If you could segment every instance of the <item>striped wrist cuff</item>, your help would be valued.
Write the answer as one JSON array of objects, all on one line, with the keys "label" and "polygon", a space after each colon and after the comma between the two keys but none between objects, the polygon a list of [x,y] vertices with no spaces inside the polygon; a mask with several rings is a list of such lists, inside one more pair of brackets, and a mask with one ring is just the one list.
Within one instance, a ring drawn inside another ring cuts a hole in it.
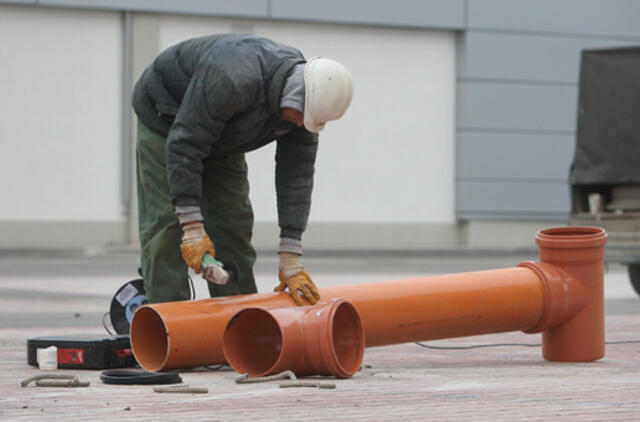
[{"label": "striped wrist cuff", "polygon": [[175,212],[178,218],[180,225],[193,222],[200,221],[204,220],[201,213],[200,207],[196,206],[178,206],[175,208]]},{"label": "striped wrist cuff", "polygon": [[280,241],[278,253],[286,252],[301,255],[303,254],[302,244],[301,240],[289,238],[281,237]]}]

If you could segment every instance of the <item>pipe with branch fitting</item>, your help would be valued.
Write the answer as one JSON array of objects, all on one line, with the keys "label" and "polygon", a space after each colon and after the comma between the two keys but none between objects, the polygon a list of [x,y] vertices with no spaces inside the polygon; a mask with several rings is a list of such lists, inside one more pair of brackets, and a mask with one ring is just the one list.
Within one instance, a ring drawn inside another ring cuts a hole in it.
[{"label": "pipe with branch fitting", "polygon": [[[319,289],[323,302],[340,297],[352,303],[360,317],[364,331],[366,347],[521,330],[529,333],[543,332],[543,357],[553,361],[590,361],[604,357],[603,265],[606,231],[593,227],[564,227],[541,230],[536,237],[541,262],[527,262],[511,268],[326,288]],[[134,354],[141,366],[152,371],[224,363],[223,334],[227,324],[236,313],[247,308],[284,307],[294,305],[288,294],[282,292],[146,305],[138,308],[131,323],[131,341]]]}]

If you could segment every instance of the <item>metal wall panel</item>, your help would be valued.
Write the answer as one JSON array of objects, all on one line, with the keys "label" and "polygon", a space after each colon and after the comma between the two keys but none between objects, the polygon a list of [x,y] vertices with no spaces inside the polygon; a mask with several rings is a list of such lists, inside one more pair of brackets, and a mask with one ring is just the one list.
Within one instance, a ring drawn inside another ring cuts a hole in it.
[{"label": "metal wall panel", "polygon": [[577,86],[550,86],[533,84],[494,83],[465,81],[458,84],[461,105],[458,109],[458,127],[469,129],[483,129],[545,131],[574,131],[576,126]]},{"label": "metal wall panel", "polygon": [[287,0],[271,0],[271,17],[275,18],[317,21],[343,22],[363,24],[375,24],[460,29],[464,28],[464,0],[408,0],[378,1],[373,3],[369,0],[335,0],[313,1]]},{"label": "metal wall panel", "polygon": [[468,19],[467,23],[469,29],[485,28],[496,30],[504,30],[528,32],[548,32],[560,34],[578,34],[624,36],[640,36],[640,2],[636,0],[610,0],[606,1],[592,0],[483,0],[470,0],[468,4]]},{"label": "metal wall panel", "polygon": [[524,33],[520,34],[511,34],[469,31],[464,34],[462,42],[465,60],[458,70],[458,76],[462,78],[537,81],[571,83],[576,84],[578,80],[581,50],[585,49],[619,47],[640,44],[640,38],[618,39],[589,39],[566,37],[554,37]]},{"label": "metal wall panel", "polygon": [[472,0],[467,2],[468,8],[466,31],[459,37],[458,87],[457,214],[459,218],[483,219],[565,217],[569,210],[569,194],[568,173],[573,158],[577,103],[577,89],[581,50],[588,48],[605,48],[640,44],[640,2],[629,0],[598,1],[592,0]]},{"label": "metal wall panel", "polygon": [[237,0],[233,1],[219,0],[42,0],[0,0],[0,4],[5,3],[27,3],[48,6],[75,7],[80,8],[122,10],[168,13],[197,14],[281,19],[341,23],[369,24],[376,25],[456,29],[464,29],[465,0],[400,0],[371,3],[367,0],[326,0],[322,2],[311,2],[295,0]]},{"label": "metal wall panel", "polygon": [[268,0],[236,0],[232,1],[220,0],[183,0],[179,1],[171,0],[39,0],[37,4],[45,6],[56,6],[107,9],[113,9],[137,11],[171,13],[185,13],[247,17],[259,17],[264,18],[268,17]]},{"label": "metal wall panel", "polygon": [[574,152],[575,139],[573,135],[556,135],[512,133],[486,133],[470,132],[468,133],[459,133],[457,155],[457,177],[459,181],[471,181],[481,179],[485,181],[520,181],[529,180],[565,184],[569,173],[569,168]]},{"label": "metal wall panel", "polygon": [[568,184],[544,183],[531,183],[515,182],[489,183],[481,181],[464,181],[458,183],[457,200],[457,216],[464,218],[481,218],[485,217],[500,218],[508,217],[531,218],[560,218],[567,217],[570,209],[570,193]]}]

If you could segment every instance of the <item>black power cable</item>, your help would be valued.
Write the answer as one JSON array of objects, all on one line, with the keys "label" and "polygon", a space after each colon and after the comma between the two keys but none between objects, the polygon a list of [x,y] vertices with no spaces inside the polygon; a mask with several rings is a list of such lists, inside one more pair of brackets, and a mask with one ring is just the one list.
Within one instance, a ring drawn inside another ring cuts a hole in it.
[{"label": "black power cable", "polygon": [[102,320],[102,324],[107,333],[112,336],[117,334],[112,332],[110,328],[108,327],[106,323],[106,319],[111,315],[109,314],[111,313],[107,312],[103,315]]},{"label": "black power cable", "polygon": [[190,288],[190,294],[191,300],[195,300],[196,298],[196,294],[194,284],[192,279],[190,275],[188,275],[188,280]]},{"label": "black power cable", "polygon": [[[430,349],[441,350],[466,350],[478,348],[497,347],[539,347],[543,345],[540,343],[496,343],[482,344],[463,346],[438,346],[430,345],[419,342],[414,343],[424,348]],[[609,341],[604,343],[610,345],[617,344],[627,344],[640,343],[640,340],[622,340],[620,341]]]},{"label": "black power cable", "polygon": [[542,345],[540,344],[518,343],[501,343],[483,344],[463,346],[437,346],[429,345],[419,342],[415,342],[415,344],[428,349],[445,350],[465,350],[478,348],[495,347],[508,347],[512,346],[531,347],[537,347]]}]

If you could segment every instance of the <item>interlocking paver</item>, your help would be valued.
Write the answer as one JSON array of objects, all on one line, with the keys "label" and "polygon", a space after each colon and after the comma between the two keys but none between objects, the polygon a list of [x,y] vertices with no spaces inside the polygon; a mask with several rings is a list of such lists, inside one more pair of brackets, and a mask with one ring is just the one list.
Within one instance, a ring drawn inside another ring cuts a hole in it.
[{"label": "interlocking paver", "polygon": [[[91,387],[79,389],[19,387],[19,380],[39,372],[25,364],[25,335],[88,332],[88,329],[34,328],[25,330],[1,330],[0,337],[3,353],[0,363],[0,420],[55,420],[62,417],[80,420],[218,420],[436,420],[640,420],[640,404],[637,399],[640,388],[640,344],[608,345],[606,358],[598,362],[578,364],[554,363],[543,361],[538,347],[505,347],[464,350],[432,350],[409,344],[369,349],[365,352],[364,369],[351,379],[338,381],[336,390],[302,389],[279,389],[276,383],[237,385],[232,381],[237,374],[227,368],[217,371],[198,370],[183,373],[183,380],[191,385],[209,387],[207,395],[174,395],[153,393],[150,386],[117,386],[101,384],[98,371],[58,371],[62,373],[74,373],[91,382]],[[433,345],[463,345],[512,342],[536,343],[540,336],[520,333],[500,334],[429,342]],[[638,339],[638,317],[617,315],[608,317],[607,330],[609,340]]]},{"label": "interlocking paver", "polygon": [[[608,345],[606,358],[599,362],[576,364],[553,363],[542,360],[540,347],[492,347],[463,350],[426,349],[412,343],[366,350],[363,369],[351,379],[334,381],[338,385],[334,391],[307,388],[279,389],[277,383],[235,385],[236,373],[227,368],[217,371],[201,369],[182,373],[183,380],[190,385],[208,387],[210,392],[204,395],[164,394],[154,393],[151,386],[115,386],[101,383],[98,371],[57,371],[76,374],[92,383],[89,388],[20,388],[19,381],[40,371],[26,365],[26,338],[48,335],[104,334],[98,319],[110,298],[104,293],[116,290],[100,283],[110,282],[116,287],[122,281],[118,278],[89,280],[102,295],[64,298],[60,294],[48,296],[59,280],[57,293],[69,292],[79,286],[87,294],[93,291],[89,285],[61,278],[29,280],[5,277],[4,296],[0,293],[0,315],[11,315],[11,320],[0,321],[0,421],[121,420],[152,421],[164,420],[233,421],[257,420],[274,421],[286,420],[395,421],[401,420],[474,421],[554,420],[563,421],[640,421],[640,343]],[[620,273],[608,281],[609,300],[624,300],[625,306],[613,309],[617,302],[610,302],[607,318],[607,341],[640,340],[640,323],[635,306],[640,304]],[[494,343],[540,343],[540,336],[515,332],[436,341],[428,344],[461,346]],[[323,284],[332,278],[341,283],[350,282],[352,276],[326,273],[318,276]],[[366,279],[366,275],[357,275],[358,281]],[[4,280],[0,274],[0,291]],[[37,313],[37,317],[29,318],[30,313]],[[51,315],[47,321],[41,315]]]}]

